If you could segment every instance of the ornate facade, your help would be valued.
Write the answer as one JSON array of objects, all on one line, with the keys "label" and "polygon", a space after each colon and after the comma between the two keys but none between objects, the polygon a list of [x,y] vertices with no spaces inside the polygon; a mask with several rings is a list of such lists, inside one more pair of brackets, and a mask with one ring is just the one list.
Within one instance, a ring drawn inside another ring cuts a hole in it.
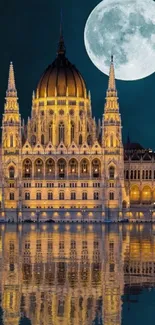
[{"label": "ornate facade", "polygon": [[[106,99],[102,123],[98,122],[92,117],[91,96],[86,87],[85,81],[75,66],[70,63],[66,57],[66,52],[62,33],[61,32],[56,59],[44,72],[32,97],[32,112],[27,124],[21,123],[13,65],[10,63],[8,86],[2,123],[1,170],[1,203],[2,217],[6,217],[8,211],[16,212],[19,219],[23,218],[23,212],[28,211],[34,212],[40,211],[46,214],[56,210],[93,210],[105,212],[110,209],[119,211],[130,206],[130,202],[137,204],[152,204],[155,198],[154,184],[152,177],[155,167],[152,156],[143,149],[143,158],[138,153],[138,166],[137,162],[137,153],[127,148],[124,159],[124,150],[122,142],[122,128],[115,79],[113,57],[111,59],[108,88],[106,94]],[[144,179],[143,175],[147,176],[147,183]],[[146,166],[148,154],[150,158]]]}]

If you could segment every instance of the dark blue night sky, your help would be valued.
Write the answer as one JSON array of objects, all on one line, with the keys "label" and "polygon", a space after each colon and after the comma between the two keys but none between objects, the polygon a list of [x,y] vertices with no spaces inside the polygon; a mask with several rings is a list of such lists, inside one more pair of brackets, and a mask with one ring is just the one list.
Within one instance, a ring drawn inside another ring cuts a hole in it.
[{"label": "dark blue night sky", "polygon": [[[87,88],[91,90],[93,107],[93,114],[97,117],[102,117],[105,94],[107,86],[108,78],[95,67],[90,60],[85,50],[83,36],[85,23],[91,11],[100,2],[96,0],[82,1],[84,0],[61,0],[33,0],[29,1],[13,0],[0,0],[0,38],[1,42],[0,51],[0,112],[2,117],[4,105],[4,100],[7,83],[9,63],[12,60],[14,64],[20,107],[22,117],[27,118],[31,111],[31,105],[32,91],[35,89],[40,77],[47,66],[54,60],[59,36],[59,26],[61,6],[63,8],[64,34],[67,51],[67,55],[70,61],[75,64],[83,76],[87,84]],[[119,97],[123,128],[123,137],[125,142],[129,131],[131,141],[135,142],[139,142],[145,147],[150,147],[155,148],[155,73],[149,77],[142,80],[129,82],[117,81],[117,86]]]}]

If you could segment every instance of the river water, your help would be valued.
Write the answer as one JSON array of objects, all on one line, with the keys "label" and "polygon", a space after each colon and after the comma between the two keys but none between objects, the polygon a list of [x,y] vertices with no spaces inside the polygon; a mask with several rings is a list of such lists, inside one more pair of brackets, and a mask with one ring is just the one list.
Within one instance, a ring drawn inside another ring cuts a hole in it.
[{"label": "river water", "polygon": [[27,224],[23,225],[0,225],[0,324],[11,325],[59,325],[102,325],[133,325],[154,324],[155,318],[155,225],[145,224],[82,225],[66,225],[46,224],[38,226],[34,224]]}]

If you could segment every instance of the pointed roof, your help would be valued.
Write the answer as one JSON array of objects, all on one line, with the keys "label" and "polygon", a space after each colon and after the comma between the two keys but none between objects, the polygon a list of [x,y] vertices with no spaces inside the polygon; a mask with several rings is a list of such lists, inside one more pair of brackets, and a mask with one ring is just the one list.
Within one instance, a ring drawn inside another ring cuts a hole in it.
[{"label": "pointed roof", "polygon": [[60,55],[64,55],[65,57],[66,50],[64,41],[63,32],[63,18],[62,11],[61,9],[60,22],[60,36],[58,46],[57,54],[58,56]]},{"label": "pointed roof", "polygon": [[6,93],[7,97],[15,97],[17,96],[17,92],[15,83],[15,79],[14,72],[13,64],[14,63],[10,62],[9,72],[8,85],[7,91]]},{"label": "pointed roof", "polygon": [[115,75],[114,69],[113,56],[112,54],[111,59],[110,70],[109,75],[108,90],[109,91],[116,91]]}]

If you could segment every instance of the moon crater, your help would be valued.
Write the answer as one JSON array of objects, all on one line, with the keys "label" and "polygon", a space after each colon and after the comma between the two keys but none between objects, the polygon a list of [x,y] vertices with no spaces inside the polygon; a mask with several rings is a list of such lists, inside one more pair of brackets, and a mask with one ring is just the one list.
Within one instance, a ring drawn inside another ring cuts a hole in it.
[{"label": "moon crater", "polygon": [[88,18],[85,28],[84,35],[85,47],[90,58],[96,67],[107,75],[109,74],[109,62],[111,54],[114,55],[116,79],[127,80],[132,80],[141,79],[152,74],[155,70],[155,3],[151,0],[105,0],[97,5]]}]

